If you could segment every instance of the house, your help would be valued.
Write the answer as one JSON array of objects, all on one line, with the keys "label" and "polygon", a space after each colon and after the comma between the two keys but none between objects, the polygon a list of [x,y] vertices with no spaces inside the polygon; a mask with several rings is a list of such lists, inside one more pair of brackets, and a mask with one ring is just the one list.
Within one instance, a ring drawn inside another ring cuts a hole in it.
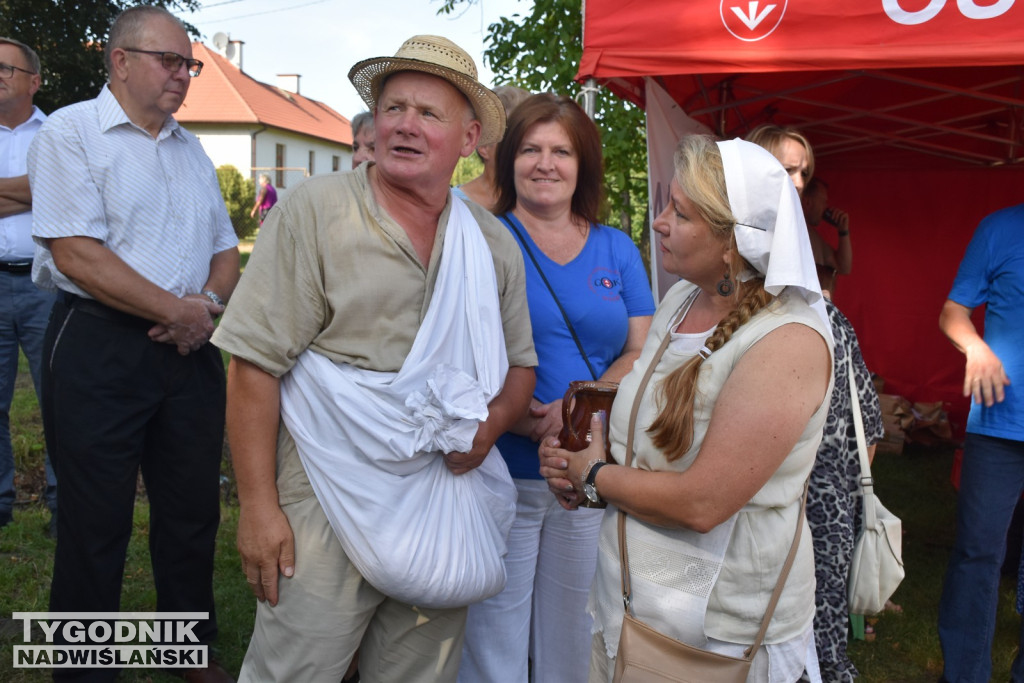
[{"label": "house", "polygon": [[279,75],[279,84],[275,86],[256,81],[242,71],[242,41],[230,40],[222,33],[214,35],[214,42],[221,50],[212,49],[200,42],[193,42],[193,57],[203,62],[202,74],[191,81],[187,97],[175,116],[182,125],[198,137],[215,166],[232,164],[246,177],[255,180],[260,173],[268,173],[281,198],[302,179],[311,175],[349,169],[351,165],[352,141],[350,121],[323,103],[305,97],[299,94],[299,75]]}]

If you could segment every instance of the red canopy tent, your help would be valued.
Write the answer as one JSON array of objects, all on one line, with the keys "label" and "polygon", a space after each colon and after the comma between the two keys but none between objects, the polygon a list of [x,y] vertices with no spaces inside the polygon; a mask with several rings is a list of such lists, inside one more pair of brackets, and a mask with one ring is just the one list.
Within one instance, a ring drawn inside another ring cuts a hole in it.
[{"label": "red canopy tent", "polygon": [[[585,0],[583,50],[578,78],[595,78],[613,92],[647,109],[652,211],[663,206],[670,168],[655,168],[655,158],[671,151],[678,133],[701,124],[722,137],[742,137],[754,126],[766,122],[799,127],[815,148],[816,174],[828,182],[831,204],[850,211],[854,257],[853,274],[839,277],[834,299],[855,325],[869,367],[886,379],[886,391],[917,401],[947,401],[955,427],[962,429],[969,403],[961,397],[963,358],[940,333],[936,322],[965,248],[979,220],[992,211],[1024,200],[1024,0],[847,0],[843,3],[779,0]],[[693,119],[670,128],[650,123],[667,101]],[[835,244],[835,230],[825,229],[822,236]]]}]

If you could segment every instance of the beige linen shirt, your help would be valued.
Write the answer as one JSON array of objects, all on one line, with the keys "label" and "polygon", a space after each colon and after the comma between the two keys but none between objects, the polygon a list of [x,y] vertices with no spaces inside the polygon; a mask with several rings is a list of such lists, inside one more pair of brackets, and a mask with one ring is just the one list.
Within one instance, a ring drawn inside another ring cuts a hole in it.
[{"label": "beige linen shirt", "polygon": [[[222,349],[251,362],[277,378],[285,374],[307,347],[333,360],[376,371],[397,372],[411,348],[432,297],[451,205],[441,213],[429,264],[425,269],[405,231],[377,203],[367,177],[368,163],[353,171],[314,177],[299,185],[268,215],[239,284],[212,341]],[[510,367],[533,367],[537,363],[526,299],[522,255],[510,234],[492,215],[473,203],[467,203],[492,251],[508,358]],[[282,505],[314,495],[290,434],[282,424],[278,434],[277,469],[279,500]]]}]

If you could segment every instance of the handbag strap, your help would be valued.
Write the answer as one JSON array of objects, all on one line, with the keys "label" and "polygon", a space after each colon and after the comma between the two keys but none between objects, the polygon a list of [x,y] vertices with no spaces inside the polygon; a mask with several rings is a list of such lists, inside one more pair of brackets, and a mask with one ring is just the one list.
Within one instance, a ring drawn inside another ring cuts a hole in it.
[{"label": "handbag strap", "polygon": [[[769,602],[753,644],[744,651],[744,658],[751,659],[761,646],[770,622],[793,564],[798,549],[805,517],[805,505],[809,481],[809,476],[804,485],[794,538]],[[633,444],[637,417],[643,394],[657,365],[668,346],[671,338],[671,331],[685,315],[696,296],[692,295],[684,304],[682,312],[667,332],[641,380],[632,404],[628,423],[625,460],[625,467],[631,466],[633,454]],[[619,507],[618,526],[618,536],[620,552],[620,563],[624,610],[628,614],[631,610],[631,588],[626,531],[626,513]]]},{"label": "handbag strap", "polygon": [[571,335],[594,381],[598,380],[598,376],[571,322],[554,289],[547,278],[532,250],[517,226],[503,214],[500,219],[515,235],[532,262],[556,304]]},{"label": "handbag strap", "polygon": [[850,390],[851,406],[858,450],[861,473],[859,480],[862,494],[862,504],[864,512],[864,528],[869,529],[876,528],[876,510],[874,505],[869,504],[869,500],[873,495],[873,479],[867,454],[867,447],[859,398],[856,387],[851,349],[847,351],[848,382]]}]

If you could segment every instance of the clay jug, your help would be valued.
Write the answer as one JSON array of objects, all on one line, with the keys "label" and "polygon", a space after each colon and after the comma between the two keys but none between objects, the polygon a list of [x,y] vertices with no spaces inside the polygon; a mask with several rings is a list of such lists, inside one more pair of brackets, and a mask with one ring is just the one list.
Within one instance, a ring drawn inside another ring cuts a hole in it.
[{"label": "clay jug", "polygon": [[[604,434],[600,436],[604,442],[606,459],[611,461],[610,448],[607,431],[607,424],[611,409],[618,387],[618,383],[605,381],[572,381],[563,398],[562,410],[563,426],[558,436],[561,447],[573,452],[585,449],[594,438],[591,429],[591,419],[593,414],[602,413],[606,428]],[[584,497],[579,507],[602,508],[606,507],[605,503],[592,503]]]}]

